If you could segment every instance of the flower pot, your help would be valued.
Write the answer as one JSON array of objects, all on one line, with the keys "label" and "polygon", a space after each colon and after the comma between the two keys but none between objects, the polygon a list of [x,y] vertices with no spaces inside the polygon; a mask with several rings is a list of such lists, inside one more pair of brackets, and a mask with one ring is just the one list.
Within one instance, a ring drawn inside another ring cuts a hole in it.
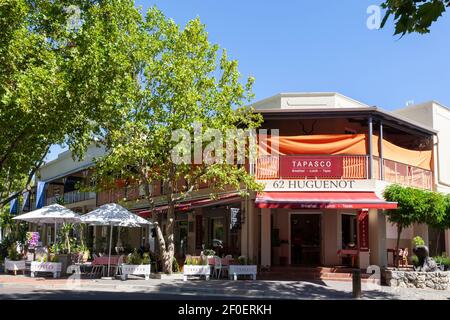
[{"label": "flower pot", "polygon": [[256,280],[257,269],[257,265],[230,265],[229,268],[229,275],[230,281],[232,278],[237,281],[237,277],[241,275],[251,275],[253,280]]},{"label": "flower pot", "polygon": [[183,269],[184,281],[187,281],[187,276],[205,276],[206,280],[210,280],[209,279],[211,272],[211,267],[208,265],[184,265]]},{"label": "flower pot", "polygon": [[129,274],[130,275],[144,275],[146,280],[148,280],[150,276],[151,272],[151,265],[149,264],[136,265],[126,264],[122,264],[121,269],[122,276],[121,274],[121,276],[122,280],[126,280]]},{"label": "flower pot", "polygon": [[26,260],[10,260],[7,258],[5,258],[5,263],[4,261],[5,267],[4,265],[5,271],[5,272],[12,271],[13,271],[16,276],[17,272],[17,271],[21,271],[24,273],[26,268],[25,264]]},{"label": "flower pot", "polygon": [[42,262],[32,261],[30,269],[31,273],[31,277],[35,277],[36,272],[46,272],[53,273],[53,278],[58,278],[60,275],[62,268],[62,264],[59,262]]}]

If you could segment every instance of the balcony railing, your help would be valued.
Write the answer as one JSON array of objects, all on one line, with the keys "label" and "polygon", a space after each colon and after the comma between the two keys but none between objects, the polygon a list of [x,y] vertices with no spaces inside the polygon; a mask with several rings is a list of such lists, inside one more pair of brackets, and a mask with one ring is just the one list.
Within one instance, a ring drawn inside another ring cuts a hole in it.
[{"label": "balcony railing", "polygon": [[63,198],[65,204],[70,204],[87,200],[95,199],[96,197],[96,193],[94,192],[88,192],[73,191],[65,193],[64,192],[63,196],[57,196],[47,197],[47,199],[46,204],[49,205],[57,202],[59,198]]},{"label": "balcony railing", "polygon": [[[416,167],[388,159],[383,159],[384,181],[430,190],[433,188],[433,176],[432,171]],[[315,177],[307,177],[313,179],[369,179],[369,157],[362,155],[354,155],[332,156],[325,157],[342,159],[342,174],[338,176],[326,176],[322,175]],[[263,180],[280,179],[280,162],[282,158],[287,156],[268,156],[259,158],[253,172],[258,180]],[[380,180],[380,161],[378,157],[374,157],[373,162],[373,177]],[[305,156],[306,159],[314,158],[314,156]]]},{"label": "balcony railing", "polygon": [[[368,156],[354,155],[350,155],[348,156],[326,156],[328,157],[338,159],[342,159],[342,175],[336,176],[328,176],[320,175],[321,179],[368,179]],[[261,157],[257,160],[256,171],[256,178],[260,180],[273,179],[280,179],[280,161],[284,156],[277,157],[275,156],[268,156],[266,157]]]}]

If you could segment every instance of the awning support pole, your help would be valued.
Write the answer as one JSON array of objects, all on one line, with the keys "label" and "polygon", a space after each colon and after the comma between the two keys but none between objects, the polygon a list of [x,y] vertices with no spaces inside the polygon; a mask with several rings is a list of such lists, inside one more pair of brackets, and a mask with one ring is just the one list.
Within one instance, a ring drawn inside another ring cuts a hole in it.
[{"label": "awning support pole", "polygon": [[372,142],[373,134],[373,118],[371,117],[368,118],[369,136],[368,146],[369,148],[369,166],[368,179],[373,179],[373,140]]}]

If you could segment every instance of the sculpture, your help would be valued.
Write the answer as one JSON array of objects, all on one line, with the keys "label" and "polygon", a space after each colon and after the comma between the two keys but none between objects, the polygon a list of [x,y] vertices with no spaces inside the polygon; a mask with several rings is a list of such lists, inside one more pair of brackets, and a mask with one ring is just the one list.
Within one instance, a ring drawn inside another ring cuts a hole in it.
[{"label": "sculpture", "polygon": [[426,272],[436,272],[439,270],[437,264],[433,258],[429,257],[429,250],[427,246],[423,245],[421,246],[417,246],[413,248],[414,255],[415,254],[418,258],[419,262],[418,266],[415,266],[415,271]]}]

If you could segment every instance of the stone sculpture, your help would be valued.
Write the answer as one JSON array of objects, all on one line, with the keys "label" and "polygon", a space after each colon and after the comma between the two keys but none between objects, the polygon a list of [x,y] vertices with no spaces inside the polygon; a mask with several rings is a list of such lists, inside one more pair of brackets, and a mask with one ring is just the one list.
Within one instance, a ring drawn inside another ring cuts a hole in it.
[{"label": "stone sculpture", "polygon": [[429,250],[427,246],[417,246],[413,248],[414,255],[415,254],[418,258],[419,262],[418,266],[415,266],[415,271],[426,272],[435,272],[439,271],[437,264],[433,258],[429,257]]}]

